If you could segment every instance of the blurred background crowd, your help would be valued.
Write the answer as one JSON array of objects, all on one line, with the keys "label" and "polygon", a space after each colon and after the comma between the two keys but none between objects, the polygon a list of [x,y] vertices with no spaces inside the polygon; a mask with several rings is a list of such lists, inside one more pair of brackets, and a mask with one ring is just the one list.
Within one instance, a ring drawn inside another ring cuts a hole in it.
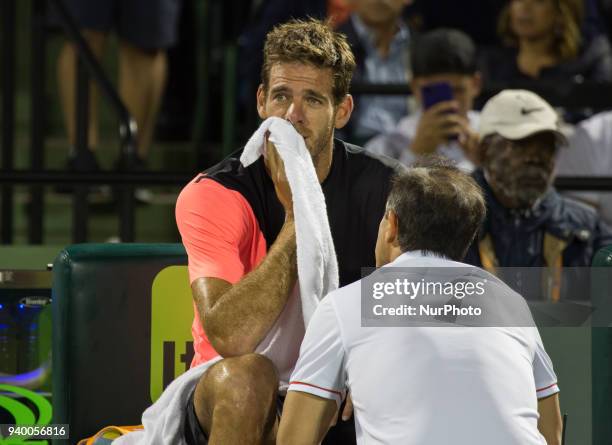
[{"label": "blurred background crowd", "polygon": [[[12,182],[2,179],[4,214],[2,243],[64,244],[70,241],[136,240],[141,241],[179,241],[174,222],[173,207],[179,188],[193,176],[240,147],[259,124],[254,99],[260,80],[263,44],[267,31],[292,18],[327,18],[336,30],[345,33],[356,56],[357,66],[352,86],[356,106],[349,125],[337,134],[340,138],[410,164],[422,155],[436,153],[453,159],[468,172],[479,166],[476,151],[479,112],[486,100],[505,88],[523,88],[538,92],[563,116],[570,149],[558,155],[557,173],[562,176],[608,176],[612,169],[612,117],[605,110],[612,107],[612,46],[612,1],[606,0],[273,0],[168,0],[90,1],[78,0],[17,2],[2,0],[4,29],[2,33],[3,57],[3,168],[36,172],[61,170],[66,178],[78,173],[137,172],[142,182],[134,179],[133,234],[127,238],[114,222],[122,202],[112,181],[80,188],[68,181],[59,185],[50,180],[34,191],[31,178]],[[612,197],[601,190],[572,194],[598,209],[605,221],[612,222]],[[112,98],[113,93],[122,102],[138,131],[131,143]],[[90,84],[86,100],[79,99],[77,71],[80,53]],[[32,99],[35,81],[42,76],[41,101]],[[83,53],[98,62],[105,81],[101,81]],[[449,98],[437,88],[442,83],[450,88]],[[80,208],[81,218],[69,216]],[[32,217],[41,221],[33,230]],[[7,105],[9,86],[12,99]]]}]

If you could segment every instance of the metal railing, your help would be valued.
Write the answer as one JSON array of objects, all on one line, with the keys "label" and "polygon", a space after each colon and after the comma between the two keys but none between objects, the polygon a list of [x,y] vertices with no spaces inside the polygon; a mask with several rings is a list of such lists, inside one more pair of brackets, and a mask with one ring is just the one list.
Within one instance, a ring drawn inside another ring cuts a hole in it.
[{"label": "metal railing", "polygon": [[[9,171],[13,169],[14,160],[13,149],[15,137],[14,133],[15,107],[14,89],[15,81],[15,30],[16,0],[7,0],[0,3],[0,15],[2,22],[2,53],[3,57],[1,73],[2,77],[2,171]],[[0,239],[3,244],[11,243],[13,231],[13,187],[9,184],[3,184],[1,190],[0,223]]]},{"label": "metal railing", "polygon": [[[492,83],[486,83],[477,101],[483,103],[502,90],[510,88],[530,90],[543,97],[553,106],[574,109],[588,108],[594,110],[612,109],[612,83],[590,82],[577,83],[552,81],[548,82],[538,81],[518,81],[510,84]],[[409,84],[376,84],[358,83],[351,86],[351,94],[356,95],[412,95],[412,90]]]},{"label": "metal railing", "polygon": [[[193,174],[166,172],[162,173],[154,172],[126,172],[122,173],[104,172],[85,173],[76,171],[67,177],[63,171],[50,171],[14,170],[12,171],[0,171],[0,182],[5,182],[15,184],[45,185],[54,184],[89,185],[107,185],[118,186],[122,185],[175,186],[183,186],[193,179]],[[612,192],[612,177],[600,177],[560,176],[555,179],[554,185],[557,189],[563,191],[601,191]]]},{"label": "metal railing", "polygon": [[[87,140],[89,117],[89,80],[90,76],[108,100],[119,120],[119,133],[121,152],[120,170],[128,171],[136,152],[137,125],[80,32],[78,26],[62,0],[32,0],[31,31],[31,126],[30,171],[34,175],[44,171],[45,90],[46,70],[47,7],[49,1],[55,8],[56,15],[68,37],[74,44],[78,55],[77,72],[76,116],[77,131],[76,150],[80,152],[89,149]],[[2,0],[2,76],[3,103],[2,108],[2,174],[13,172],[15,136],[14,132],[15,94],[16,0]],[[132,184],[124,184],[119,190],[119,231],[122,241],[134,241],[134,196]],[[42,244],[43,212],[43,190],[39,184],[31,187],[28,239],[31,244]],[[2,181],[2,207],[0,239],[3,244],[10,244],[13,239],[13,184],[19,181],[9,182]],[[85,241],[87,237],[87,190],[78,186],[74,193],[73,226],[73,238],[75,242]],[[62,174],[73,176],[72,172]]]}]

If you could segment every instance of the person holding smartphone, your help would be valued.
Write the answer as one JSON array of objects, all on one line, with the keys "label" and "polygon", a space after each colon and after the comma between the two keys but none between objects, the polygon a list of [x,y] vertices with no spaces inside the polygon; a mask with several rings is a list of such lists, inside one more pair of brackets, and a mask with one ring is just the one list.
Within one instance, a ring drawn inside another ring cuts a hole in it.
[{"label": "person holding smartphone", "polygon": [[475,154],[478,143],[478,136],[475,130],[478,124],[478,113],[472,109],[481,87],[481,76],[477,69],[476,48],[471,39],[461,31],[450,29],[439,29],[424,34],[415,39],[411,48],[412,88],[415,99],[420,106],[420,111],[402,118],[393,130],[372,139],[364,146],[367,150],[394,158],[408,165],[413,163],[421,156],[435,154],[454,160],[463,171],[473,171],[476,158]]}]

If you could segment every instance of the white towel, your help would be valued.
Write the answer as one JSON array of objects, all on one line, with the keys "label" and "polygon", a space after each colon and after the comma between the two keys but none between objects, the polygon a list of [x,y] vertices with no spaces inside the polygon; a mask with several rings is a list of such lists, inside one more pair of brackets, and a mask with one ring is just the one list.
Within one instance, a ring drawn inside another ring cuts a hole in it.
[{"label": "white towel", "polygon": [[188,398],[203,374],[211,366],[222,358],[218,357],[192,368],[174,380],[164,391],[158,400],[143,412],[142,418],[143,430],[131,432],[114,440],[112,445],[185,445],[184,425]]},{"label": "white towel", "polygon": [[240,159],[242,164],[247,167],[265,153],[265,134],[269,131],[269,139],[275,146],[284,163],[286,176],[292,193],[294,214],[296,230],[298,277],[304,324],[307,325],[318,303],[325,295],[338,287],[338,266],[327,214],[325,200],[312,160],[303,138],[295,129],[291,123],[281,118],[271,117],[264,121],[247,143]]}]

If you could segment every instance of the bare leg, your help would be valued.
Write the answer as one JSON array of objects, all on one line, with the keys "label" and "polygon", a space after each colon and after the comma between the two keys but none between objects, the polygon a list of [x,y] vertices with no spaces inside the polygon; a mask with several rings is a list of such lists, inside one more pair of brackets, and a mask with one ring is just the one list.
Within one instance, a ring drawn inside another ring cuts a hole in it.
[{"label": "bare leg", "polygon": [[[74,147],[76,143],[76,121],[75,117],[76,109],[76,49],[75,45],[68,41],[66,41],[59,55],[57,67],[57,76],[58,86],[65,124],[70,145]],[[98,143],[97,107],[98,99],[98,92],[93,82],[90,83],[90,117],[88,139],[88,144],[90,149],[94,149]],[[106,39],[106,35],[102,32],[89,30],[82,30],[83,35],[90,46],[95,56],[100,60],[103,54]]]},{"label": "bare leg", "polygon": [[119,75],[119,92],[129,111],[135,119],[138,126],[138,150],[141,158],[146,159],[153,135],[154,128],[167,75],[167,65],[166,54],[164,50],[147,51],[136,47],[122,40],[120,44]]},{"label": "bare leg", "polygon": [[258,354],[249,354],[244,356],[224,359],[214,365],[206,372],[197,385],[194,396],[195,411],[202,428],[208,433],[210,445],[225,444],[251,444],[274,443],[278,426],[275,409],[278,381],[276,370],[270,360]]}]

